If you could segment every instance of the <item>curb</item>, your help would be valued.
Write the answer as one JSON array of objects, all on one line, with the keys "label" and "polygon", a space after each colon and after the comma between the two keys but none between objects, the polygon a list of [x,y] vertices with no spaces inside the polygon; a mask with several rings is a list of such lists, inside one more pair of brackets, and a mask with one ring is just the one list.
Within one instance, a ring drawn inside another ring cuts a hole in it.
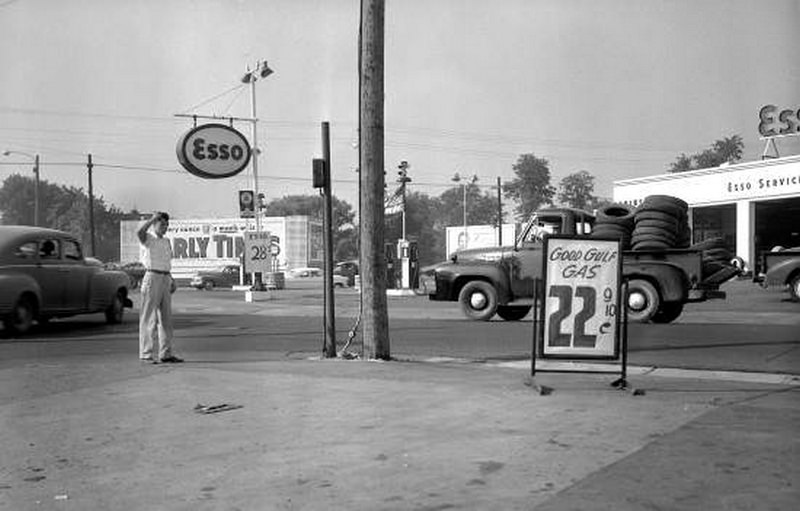
[{"label": "curb", "polygon": [[[773,373],[715,370],[689,369],[649,366],[629,366],[627,368],[628,375],[651,376],[670,378],[677,378],[710,380],[781,385],[800,386],[800,375]],[[545,370],[574,371],[619,374],[618,365],[591,363],[559,362],[537,360],[536,364],[538,368]],[[493,367],[530,370],[530,360],[495,362],[487,361],[486,364]]]}]

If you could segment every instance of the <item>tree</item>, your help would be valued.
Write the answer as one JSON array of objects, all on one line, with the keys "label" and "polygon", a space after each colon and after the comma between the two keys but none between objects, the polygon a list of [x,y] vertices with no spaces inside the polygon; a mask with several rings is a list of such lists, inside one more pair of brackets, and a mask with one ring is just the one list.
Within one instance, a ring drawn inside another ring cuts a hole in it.
[{"label": "tree", "polygon": [[518,218],[526,218],[543,204],[552,204],[552,200],[556,190],[550,185],[550,173],[548,160],[539,158],[532,154],[522,154],[513,166],[516,177],[503,185],[503,192],[505,197],[515,200],[517,204],[515,211]]},{"label": "tree", "polygon": [[[332,200],[332,220],[334,255],[336,261],[358,258],[358,232],[354,225],[355,214],[350,204],[345,201],[341,201],[334,196]],[[271,216],[282,216],[305,215],[321,222],[323,218],[323,197],[311,195],[292,195],[270,201],[265,208],[267,214]]]},{"label": "tree", "polygon": [[[440,261],[445,251],[445,226],[440,217],[440,199],[420,192],[411,192],[406,195],[406,234],[408,239],[417,241],[419,265],[423,266]],[[385,242],[395,244],[401,235],[402,214],[394,214],[385,216]]]},{"label": "tree", "polygon": [[741,160],[744,149],[744,144],[741,135],[734,135],[714,142],[711,147],[691,156],[687,156],[683,153],[669,167],[668,172],[674,173],[700,169],[717,167],[725,163],[735,163]]},{"label": "tree", "polygon": [[595,199],[593,194],[594,190],[594,176],[587,171],[583,170],[569,175],[563,178],[560,183],[558,197],[559,202],[567,206],[582,209],[587,209],[594,203]]},{"label": "tree", "polygon": [[443,192],[439,198],[439,209],[438,214],[444,227],[451,226],[464,225],[464,186],[466,186],[467,224],[472,225],[494,224],[496,220],[497,208],[496,199],[488,192],[481,193],[480,187],[474,183],[463,185],[457,185]]},{"label": "tree", "polygon": [[[91,233],[87,227],[89,223],[89,197],[82,189],[52,184],[41,180],[39,189],[41,213],[40,226],[62,230],[71,234],[81,241],[86,254],[90,254],[91,242]],[[0,204],[2,204],[2,223],[9,224],[33,225],[34,191],[35,179],[13,174],[7,178],[0,189]],[[119,259],[119,221],[125,215],[121,210],[113,206],[107,206],[102,197],[94,197],[93,208],[95,231],[95,253],[91,255],[106,261]]]}]

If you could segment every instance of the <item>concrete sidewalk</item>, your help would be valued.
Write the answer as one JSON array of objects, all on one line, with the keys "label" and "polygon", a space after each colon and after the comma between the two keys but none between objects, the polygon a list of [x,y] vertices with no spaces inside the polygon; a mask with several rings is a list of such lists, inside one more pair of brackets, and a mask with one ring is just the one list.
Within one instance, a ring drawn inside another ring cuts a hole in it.
[{"label": "concrete sidewalk", "polygon": [[[543,397],[524,384],[526,370],[471,364],[287,359],[254,363],[189,363],[173,366],[136,365],[135,361],[62,367],[56,363],[0,370],[0,453],[0,510],[203,510],[340,509],[344,510],[469,509],[481,510],[692,509],[794,509],[800,502],[797,426],[800,422],[800,403],[797,386],[663,377],[650,374],[629,376],[630,384],[647,392],[642,397],[608,387],[614,375],[543,373],[536,380],[555,389]],[[11,395],[16,381],[40,381],[53,386],[84,371],[100,371],[117,377],[70,386],[64,392]],[[194,412],[194,406],[225,404],[242,405],[237,409],[207,415]]]}]

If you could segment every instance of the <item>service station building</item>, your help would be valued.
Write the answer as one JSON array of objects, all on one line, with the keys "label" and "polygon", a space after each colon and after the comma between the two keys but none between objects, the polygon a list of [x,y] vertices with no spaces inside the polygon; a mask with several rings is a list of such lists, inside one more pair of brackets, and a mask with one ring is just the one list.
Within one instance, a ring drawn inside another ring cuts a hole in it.
[{"label": "service station building", "polygon": [[694,243],[709,238],[722,237],[730,249],[745,261],[746,268],[752,270],[758,259],[757,255],[763,251],[768,251],[778,246],[786,248],[800,247],[800,156],[790,156],[677,173],[671,173],[614,182],[613,201],[636,206],[648,195],[671,195],[688,202]]}]

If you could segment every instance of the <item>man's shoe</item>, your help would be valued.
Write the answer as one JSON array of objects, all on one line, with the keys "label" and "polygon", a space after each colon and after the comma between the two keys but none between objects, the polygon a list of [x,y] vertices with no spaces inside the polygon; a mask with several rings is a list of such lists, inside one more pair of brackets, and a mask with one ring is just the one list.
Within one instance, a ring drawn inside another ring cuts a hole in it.
[{"label": "man's shoe", "polygon": [[155,362],[154,358],[151,356],[147,357],[140,357],[140,361],[142,362],[153,363]]},{"label": "man's shoe", "polygon": [[184,362],[184,360],[173,355],[167,357],[165,357],[160,360],[161,363],[180,363]]}]

